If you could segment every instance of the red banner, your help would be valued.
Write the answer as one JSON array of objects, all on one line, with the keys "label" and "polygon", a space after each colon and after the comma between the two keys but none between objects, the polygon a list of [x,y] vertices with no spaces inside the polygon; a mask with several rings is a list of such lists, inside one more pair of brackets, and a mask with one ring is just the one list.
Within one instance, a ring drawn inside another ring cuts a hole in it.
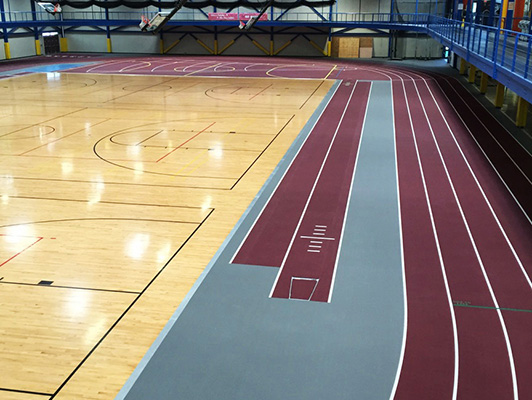
[{"label": "red banner", "polygon": [[[259,16],[259,13],[236,13],[216,12],[208,13],[208,19],[211,20],[235,21],[246,21],[255,16]],[[259,21],[267,21],[269,16],[265,13],[260,16]]]}]

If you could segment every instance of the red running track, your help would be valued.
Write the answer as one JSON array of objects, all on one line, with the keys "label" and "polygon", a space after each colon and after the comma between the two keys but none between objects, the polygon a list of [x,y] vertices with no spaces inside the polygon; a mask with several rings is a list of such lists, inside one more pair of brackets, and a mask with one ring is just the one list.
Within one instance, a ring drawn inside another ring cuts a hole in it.
[{"label": "red running track", "polygon": [[[396,74],[405,81],[393,82],[396,123],[397,147],[404,243],[405,268],[408,298],[408,328],[404,358],[395,399],[428,398],[497,399],[532,398],[529,376],[532,371],[532,300],[529,273],[523,265],[523,259],[528,264],[530,253],[519,239],[515,245],[506,237],[512,226],[504,226],[494,210],[490,198],[506,195],[490,165],[474,165],[465,154],[478,154],[477,144],[469,139],[468,131],[436,82],[410,73]],[[491,185],[480,184],[477,175],[491,174]],[[515,202],[507,212],[518,214],[522,212]]]},{"label": "red running track", "polygon": [[[167,74],[183,76],[275,76],[353,80],[374,79],[392,79],[399,187],[407,302],[405,343],[393,393],[394,399],[532,399],[532,223],[532,157],[473,96],[455,78],[372,64],[322,61],[282,60],[270,65],[259,59],[237,58],[184,60],[172,58],[143,61],[137,58],[102,62],[94,72]],[[314,146],[313,151],[292,166],[294,172],[285,176],[277,191],[293,186],[299,190],[271,200],[262,217],[272,225],[257,224],[247,238],[254,249],[237,255],[234,262],[277,267],[281,266],[332,137],[330,125],[338,123],[344,110],[354,128],[346,155],[351,161],[356,153],[363,102],[358,107],[348,101],[351,87],[341,86],[329,105],[324,120],[320,119],[305,146]],[[327,174],[347,174],[332,180],[344,189],[349,174],[343,166],[331,164]],[[319,214],[308,221],[301,219],[301,227],[308,231],[322,225]],[[315,288],[311,281],[301,281],[301,290],[293,296],[303,298]],[[284,288],[276,293],[286,298],[287,282],[279,276]],[[361,82],[357,86],[357,96],[365,97]],[[75,69],[79,72],[90,72],[91,66]],[[285,269],[293,263],[287,255]],[[267,218],[267,213],[284,217]],[[338,201],[338,205],[345,211],[345,203]],[[325,294],[319,294],[320,301],[326,301]],[[319,299],[317,290],[311,300]],[[261,244],[257,237],[267,238]]]},{"label": "red running track", "polygon": [[281,267],[271,294],[274,298],[291,298],[327,302],[330,298],[338,251],[361,133],[371,84],[367,82],[359,82],[354,85],[342,83],[295,159],[235,257],[233,263]]},{"label": "red running track", "polygon": [[[532,399],[532,288],[530,281],[532,262],[530,244],[532,234],[530,222],[526,215],[529,209],[531,157],[489,114],[463,87],[450,83],[449,78],[377,67],[373,71],[389,75],[393,86],[399,184],[405,271],[408,304],[406,337],[402,360],[393,394],[395,399]],[[248,252],[246,256],[235,261],[249,264],[281,266],[283,251],[269,252],[248,246],[262,230],[266,231],[272,227],[270,218],[265,217],[269,224],[257,223],[244,245]],[[284,207],[289,219],[296,220],[301,216],[301,206],[292,209],[279,198],[268,213],[274,214]],[[286,244],[287,239],[272,240],[271,246]],[[283,235],[283,228],[278,226],[269,234]],[[340,78],[350,78],[346,71],[342,71]],[[297,176],[291,176],[292,184],[298,181]],[[306,178],[301,170],[298,179]],[[308,284],[305,290],[310,291],[313,285]],[[260,253],[269,260],[260,260]],[[292,221],[289,232],[294,230]]]}]

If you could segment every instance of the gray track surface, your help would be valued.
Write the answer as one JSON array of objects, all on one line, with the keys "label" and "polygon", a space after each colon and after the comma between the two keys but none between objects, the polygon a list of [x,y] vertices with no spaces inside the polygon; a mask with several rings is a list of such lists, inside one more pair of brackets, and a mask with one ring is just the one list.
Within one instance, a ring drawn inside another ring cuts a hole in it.
[{"label": "gray track surface", "polygon": [[195,399],[239,400],[280,399],[302,400],[345,399],[382,400],[390,398],[399,362],[403,337],[404,315],[403,285],[391,90],[390,82],[373,82],[354,180],[333,295],[330,303],[268,298],[277,273],[277,268],[229,264],[233,255],[308,132],[303,131],[276,170],[266,186],[216,257],[209,271],[186,306],[177,313],[116,399],[132,400]]}]

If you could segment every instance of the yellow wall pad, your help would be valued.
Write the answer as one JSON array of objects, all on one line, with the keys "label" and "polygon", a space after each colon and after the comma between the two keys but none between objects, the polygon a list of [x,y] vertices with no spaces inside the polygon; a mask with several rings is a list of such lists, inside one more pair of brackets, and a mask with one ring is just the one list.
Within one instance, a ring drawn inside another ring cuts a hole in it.
[{"label": "yellow wall pad", "polygon": [[64,38],[60,38],[60,51],[63,52],[68,52],[68,42],[66,37],[62,37]]}]

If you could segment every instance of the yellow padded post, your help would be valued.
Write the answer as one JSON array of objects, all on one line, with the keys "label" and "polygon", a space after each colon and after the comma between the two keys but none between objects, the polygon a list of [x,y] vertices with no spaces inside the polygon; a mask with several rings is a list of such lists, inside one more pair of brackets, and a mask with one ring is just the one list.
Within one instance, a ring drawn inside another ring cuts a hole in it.
[{"label": "yellow padded post", "polygon": [[526,125],[527,118],[528,106],[529,103],[524,99],[520,97],[518,99],[517,105],[516,126],[519,127],[525,127]]},{"label": "yellow padded post", "polygon": [[500,108],[502,107],[504,102],[505,88],[501,83],[497,83],[495,99],[495,107]]},{"label": "yellow padded post", "polygon": [[484,72],[482,72],[480,84],[480,93],[484,94],[487,92],[487,88],[489,79],[489,75]]},{"label": "yellow padded post", "polygon": [[466,73],[467,67],[467,63],[464,58],[460,58],[459,74],[464,75]]},{"label": "yellow padded post", "polygon": [[10,50],[10,46],[9,42],[4,42],[4,46],[5,56],[6,59],[10,59],[11,57]]},{"label": "yellow padded post", "polygon": [[471,64],[470,65],[469,70],[468,81],[469,83],[473,83],[475,82],[477,67]]}]

